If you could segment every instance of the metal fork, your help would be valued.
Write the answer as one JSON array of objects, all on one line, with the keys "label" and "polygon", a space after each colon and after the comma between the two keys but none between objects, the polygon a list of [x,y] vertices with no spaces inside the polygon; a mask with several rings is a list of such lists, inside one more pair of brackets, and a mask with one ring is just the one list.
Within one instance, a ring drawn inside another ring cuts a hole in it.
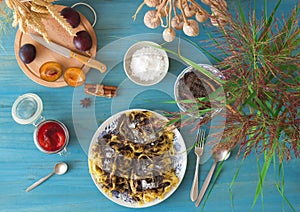
[{"label": "metal fork", "polygon": [[199,129],[198,130],[195,145],[194,151],[197,157],[196,164],[196,165],[193,182],[191,190],[190,195],[191,200],[194,201],[197,199],[198,191],[198,174],[200,158],[202,155],[204,150],[205,134],[205,130]]}]

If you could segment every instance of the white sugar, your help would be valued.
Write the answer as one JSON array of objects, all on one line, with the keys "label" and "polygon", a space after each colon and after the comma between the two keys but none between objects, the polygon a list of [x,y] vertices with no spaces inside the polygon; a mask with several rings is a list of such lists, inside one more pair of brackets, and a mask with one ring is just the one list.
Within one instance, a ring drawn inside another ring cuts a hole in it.
[{"label": "white sugar", "polygon": [[165,63],[164,57],[161,52],[157,49],[153,47],[144,47],[134,52],[132,56],[130,67],[132,72],[132,75],[138,78],[143,81],[152,81],[160,77],[164,72],[166,64]]}]

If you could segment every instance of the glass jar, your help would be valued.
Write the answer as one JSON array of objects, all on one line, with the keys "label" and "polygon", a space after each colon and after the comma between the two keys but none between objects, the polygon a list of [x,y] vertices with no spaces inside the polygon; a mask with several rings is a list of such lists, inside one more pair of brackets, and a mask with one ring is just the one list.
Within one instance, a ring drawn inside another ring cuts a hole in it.
[{"label": "glass jar", "polygon": [[69,142],[69,132],[66,126],[61,122],[57,120],[46,120],[42,115],[43,108],[43,104],[41,98],[37,95],[32,93],[28,93],[18,97],[15,101],[12,107],[12,116],[15,121],[20,124],[34,124],[35,128],[33,135],[34,142],[37,148],[41,151],[48,154],[53,154],[57,153],[61,155],[63,153],[67,151],[66,148]]}]

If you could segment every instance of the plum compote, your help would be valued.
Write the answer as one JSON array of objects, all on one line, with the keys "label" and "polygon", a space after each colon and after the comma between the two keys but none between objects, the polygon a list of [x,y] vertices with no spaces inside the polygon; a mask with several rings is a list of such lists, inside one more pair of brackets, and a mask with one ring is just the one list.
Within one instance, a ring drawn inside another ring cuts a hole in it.
[{"label": "plum compote", "polygon": [[65,126],[63,126],[60,122],[53,120],[48,120],[41,123],[37,130],[37,143],[39,148],[43,151],[49,153],[54,153],[59,152],[64,149],[68,141],[68,133]]}]

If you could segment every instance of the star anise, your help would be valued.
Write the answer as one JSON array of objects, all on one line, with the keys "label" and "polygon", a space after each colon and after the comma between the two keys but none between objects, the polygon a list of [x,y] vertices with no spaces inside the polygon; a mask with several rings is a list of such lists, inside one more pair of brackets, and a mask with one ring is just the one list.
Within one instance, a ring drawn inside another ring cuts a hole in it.
[{"label": "star anise", "polygon": [[80,100],[80,104],[83,108],[87,108],[91,106],[92,102],[92,99],[90,98],[83,98],[85,99]]}]

